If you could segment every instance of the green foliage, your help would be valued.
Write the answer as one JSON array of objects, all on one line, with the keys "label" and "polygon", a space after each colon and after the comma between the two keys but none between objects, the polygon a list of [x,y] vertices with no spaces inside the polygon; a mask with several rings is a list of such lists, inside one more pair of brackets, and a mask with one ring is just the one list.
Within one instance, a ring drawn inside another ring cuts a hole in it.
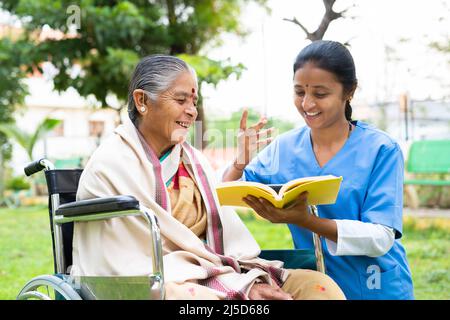
[{"label": "green foliage", "polygon": [[440,42],[438,42],[436,41],[431,43],[430,46],[435,49],[441,52],[446,53],[450,53],[450,38],[449,38],[444,41]]},{"label": "green foliage", "polygon": [[46,118],[40,123],[39,123],[35,131],[31,134],[20,129],[15,124],[11,123],[4,124],[0,123],[0,132],[3,132],[8,138],[16,141],[20,146],[24,148],[28,155],[31,162],[33,159],[33,150],[35,146],[37,141],[54,128],[61,122],[61,120]]},{"label": "green foliage", "polygon": [[[246,34],[239,22],[241,8],[245,3],[254,2],[264,5],[267,0],[164,0],[154,1],[136,0],[132,1],[54,0],[21,0],[0,2],[3,9],[20,18],[25,28],[24,37],[29,46],[20,46],[22,56],[27,57],[27,61],[20,61],[30,70],[34,68],[40,69],[41,61],[49,61],[60,71],[53,79],[56,89],[61,91],[73,86],[82,96],[92,95],[104,106],[108,106],[107,96],[112,95],[116,96],[123,106],[127,96],[127,83],[133,69],[139,59],[152,53],[181,54],[189,54],[191,58],[186,57],[198,70],[199,80],[215,84],[233,74],[239,75],[243,69],[242,65],[232,65],[226,61],[213,61],[199,54],[200,50],[220,44],[220,35],[225,32],[241,35]],[[36,35],[40,34],[45,24],[53,30],[47,38],[37,41]],[[74,34],[70,28],[70,23],[77,22],[79,16],[79,27]],[[80,72],[74,72],[75,67],[81,68]]]},{"label": "green foliage", "polygon": [[[16,53],[21,51],[17,49],[21,47],[22,43],[15,43],[10,40],[5,38],[1,38],[0,43],[0,123],[13,123],[13,113],[16,107],[22,103],[27,91],[27,88],[22,79],[23,79],[25,75],[24,71],[20,68],[22,56]],[[0,144],[2,147],[0,150],[1,154],[0,159],[6,160],[11,157],[11,147],[7,142],[7,138],[4,133],[0,132]]]},{"label": "green foliage", "polygon": [[21,57],[17,54],[16,49],[21,45],[13,43],[10,39],[2,38],[0,41],[0,79],[3,79],[0,82],[0,123],[12,121],[12,113],[15,106],[23,102],[26,91],[26,87],[23,82],[24,72],[20,69]]},{"label": "green foliage", "polygon": [[240,64],[234,65],[230,64],[229,60],[223,61],[218,61],[212,60],[204,56],[196,55],[181,54],[177,56],[182,59],[192,66],[195,69],[200,83],[205,82],[211,84],[215,86],[222,80],[227,79],[230,75],[234,74],[238,80],[245,69],[244,65]]},{"label": "green foliage", "polygon": [[26,179],[22,176],[16,176],[18,177],[14,177],[8,180],[5,185],[6,189],[17,191],[22,190],[26,190],[30,189],[31,186],[29,182],[25,180]]}]

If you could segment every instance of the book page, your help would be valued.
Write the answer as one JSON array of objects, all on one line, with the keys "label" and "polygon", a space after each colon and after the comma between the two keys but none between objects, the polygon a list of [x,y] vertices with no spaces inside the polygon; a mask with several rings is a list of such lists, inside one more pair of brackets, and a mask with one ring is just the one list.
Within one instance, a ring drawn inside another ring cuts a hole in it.
[{"label": "book page", "polygon": [[224,182],[217,185],[216,189],[220,204],[222,205],[248,207],[248,205],[241,199],[248,195],[252,195],[257,198],[261,197],[266,199],[278,208],[282,208],[287,204],[295,200],[302,191],[309,191],[308,202],[310,205],[323,204],[330,204],[335,202],[337,194],[339,190],[342,177],[329,176],[308,177],[294,180],[284,185],[280,190],[281,196],[274,191],[270,186],[255,182],[245,181],[240,181]]},{"label": "book page", "polygon": [[276,203],[278,196],[276,192],[271,188],[263,184],[254,182],[240,181],[235,181],[231,182],[225,182],[218,185],[216,187],[217,194],[221,205],[239,206],[248,207],[248,205],[242,200],[245,196],[250,195],[254,196],[258,198],[261,197],[266,199],[272,203]]},{"label": "book page", "polygon": [[282,197],[283,194],[288,191],[302,184],[314,181],[319,181],[337,178],[336,176],[330,175],[325,175],[323,176],[317,176],[305,177],[297,179],[292,180],[288,182],[279,190],[278,194]]},{"label": "book page", "polygon": [[282,205],[283,207],[296,200],[299,195],[304,191],[308,191],[309,194],[307,200],[309,205],[333,204],[336,200],[340,187],[342,177],[329,177],[326,179],[321,179],[307,182],[300,184],[286,192],[283,195]]},{"label": "book page", "polygon": [[224,182],[217,184],[216,188],[231,187],[235,186],[242,187],[246,186],[248,187],[260,189],[265,192],[269,194],[273,195],[274,198],[277,198],[277,193],[270,187],[264,184],[256,182],[248,181],[232,181],[228,182]]}]

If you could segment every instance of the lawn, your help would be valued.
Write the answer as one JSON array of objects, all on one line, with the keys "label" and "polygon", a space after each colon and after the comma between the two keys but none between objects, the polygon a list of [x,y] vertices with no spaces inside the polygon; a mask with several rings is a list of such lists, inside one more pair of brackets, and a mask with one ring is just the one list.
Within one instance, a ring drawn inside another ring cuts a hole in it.
[{"label": "lawn", "polygon": [[[0,209],[0,299],[13,299],[28,280],[38,275],[45,274],[53,274],[53,261],[51,249],[51,240],[48,222],[48,215],[45,207],[31,207],[16,210]],[[450,299],[450,219],[441,218],[437,219],[404,217],[404,235],[402,241],[406,248],[412,272],[415,289],[416,299]],[[245,212],[240,215],[262,248],[293,248],[288,228],[283,225],[274,225],[256,218],[251,214]]]}]

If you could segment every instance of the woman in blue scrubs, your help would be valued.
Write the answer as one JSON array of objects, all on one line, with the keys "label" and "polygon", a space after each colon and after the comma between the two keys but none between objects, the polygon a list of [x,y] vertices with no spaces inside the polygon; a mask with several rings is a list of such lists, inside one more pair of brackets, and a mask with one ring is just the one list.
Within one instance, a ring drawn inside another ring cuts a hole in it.
[{"label": "woman in blue scrubs", "polygon": [[297,178],[330,174],[343,177],[340,191],[335,204],[318,206],[319,217],[309,214],[307,203],[307,194],[302,194],[293,204],[283,209],[277,209],[263,199],[247,196],[245,200],[259,215],[274,223],[287,223],[292,235],[295,248],[313,248],[312,231],[321,236],[327,274],[336,281],[348,299],[414,299],[412,279],[404,248],[399,240],[402,235],[403,183],[404,161],[399,145],[385,133],[366,123],[351,120],[352,109],[350,103],[357,86],[355,67],[351,54],[342,44],[331,41],[316,41],[304,48],[298,55],[294,64],[294,103],[307,125],[281,135],[250,161],[252,146],[267,143],[267,140],[249,142],[248,135],[252,132],[262,136],[263,131],[259,131],[264,125],[264,119],[247,130],[245,111],[240,125],[245,137],[240,139],[242,155],[224,172],[223,181],[241,179],[269,184],[282,184]]}]

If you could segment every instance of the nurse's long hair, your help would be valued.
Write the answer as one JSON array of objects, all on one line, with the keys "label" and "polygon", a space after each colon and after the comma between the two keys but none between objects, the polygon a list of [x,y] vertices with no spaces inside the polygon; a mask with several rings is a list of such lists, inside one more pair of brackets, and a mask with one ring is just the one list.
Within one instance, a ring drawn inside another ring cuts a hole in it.
[{"label": "nurse's long hair", "polygon": [[[332,41],[319,40],[313,42],[304,48],[297,56],[293,68],[294,74],[298,69],[302,67],[307,63],[313,63],[315,67],[325,70],[334,74],[339,82],[343,85],[344,94],[348,94],[353,93],[357,86],[357,81],[354,61],[348,49],[342,44],[338,42]],[[351,121],[352,112],[352,108],[350,104],[350,99],[346,100],[345,112],[345,116],[348,121]]]}]

